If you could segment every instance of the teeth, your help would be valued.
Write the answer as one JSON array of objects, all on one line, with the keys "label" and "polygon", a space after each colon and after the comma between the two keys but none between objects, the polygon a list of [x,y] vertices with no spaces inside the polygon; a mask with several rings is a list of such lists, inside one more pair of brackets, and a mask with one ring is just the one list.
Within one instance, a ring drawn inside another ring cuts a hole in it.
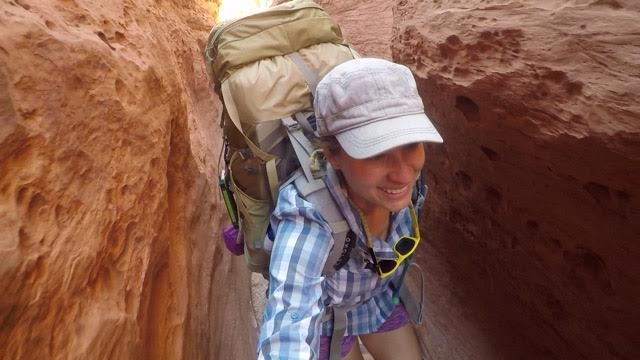
[{"label": "teeth", "polygon": [[386,193],[391,194],[398,194],[403,192],[406,190],[407,186],[404,187],[400,189],[388,189],[382,188],[380,189]]}]

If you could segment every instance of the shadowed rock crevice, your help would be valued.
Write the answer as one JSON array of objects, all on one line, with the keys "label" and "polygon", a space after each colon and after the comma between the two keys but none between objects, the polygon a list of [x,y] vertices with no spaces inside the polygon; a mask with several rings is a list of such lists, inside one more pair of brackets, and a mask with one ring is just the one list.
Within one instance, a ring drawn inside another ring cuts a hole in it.
[{"label": "shadowed rock crevice", "polygon": [[[604,0],[563,3],[527,0],[514,3],[495,1],[343,1],[321,0],[322,4],[342,26],[346,39],[361,55],[389,58],[412,68],[427,112],[445,140],[445,145],[426,145],[429,197],[424,213],[421,245],[415,257],[425,276],[425,323],[417,329],[429,359],[639,359],[638,269],[640,224],[640,128],[639,81],[640,7],[632,0]],[[0,259],[0,354],[11,359],[57,358],[254,359],[257,324],[250,308],[250,277],[242,258],[229,256],[218,239],[227,220],[217,192],[215,171],[220,147],[219,105],[207,79],[200,55],[213,22],[211,2],[163,1],[151,4],[128,0],[100,3],[82,0],[61,3],[17,0],[0,4]],[[412,274],[407,281],[416,290],[419,277]]]},{"label": "shadowed rock crevice", "polygon": [[202,7],[192,2],[141,5],[129,0],[100,5],[85,1],[60,4],[25,1],[3,3],[0,25],[0,202],[0,289],[4,290],[0,306],[0,351],[6,358],[209,358],[220,343],[212,340],[209,327],[214,320],[210,296],[221,294],[212,285],[213,255],[219,244],[212,240],[220,222],[219,203],[215,195],[214,168],[219,143],[214,139],[218,110],[210,90],[198,48],[214,21]]}]

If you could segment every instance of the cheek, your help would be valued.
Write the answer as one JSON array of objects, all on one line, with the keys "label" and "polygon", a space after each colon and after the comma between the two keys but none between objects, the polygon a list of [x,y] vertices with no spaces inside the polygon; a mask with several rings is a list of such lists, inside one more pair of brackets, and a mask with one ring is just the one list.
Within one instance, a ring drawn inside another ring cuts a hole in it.
[{"label": "cheek", "polygon": [[425,152],[423,147],[420,147],[407,158],[410,159],[411,166],[418,170],[418,171],[423,168],[425,161]]},{"label": "cheek", "polygon": [[369,166],[359,166],[353,163],[352,166],[344,167],[343,170],[348,181],[350,186],[357,191],[365,190],[369,188],[377,186],[380,180],[381,176],[376,169]]},{"label": "cheek", "polygon": [[420,157],[420,159],[417,165],[417,166],[419,170],[423,168],[425,164],[425,155],[423,152]]}]

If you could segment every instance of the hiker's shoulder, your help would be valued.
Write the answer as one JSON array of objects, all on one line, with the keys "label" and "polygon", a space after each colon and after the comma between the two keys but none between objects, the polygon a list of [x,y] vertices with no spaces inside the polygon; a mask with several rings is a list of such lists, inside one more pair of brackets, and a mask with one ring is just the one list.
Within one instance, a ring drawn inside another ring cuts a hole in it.
[{"label": "hiker's shoulder", "polygon": [[316,223],[322,227],[329,227],[315,204],[305,199],[298,191],[294,184],[288,184],[288,185],[281,187],[278,196],[278,200],[275,205],[273,215],[277,219],[281,220],[287,218],[297,218],[297,221],[309,221],[313,223]]},{"label": "hiker's shoulder", "polygon": [[299,215],[304,217],[322,219],[317,210],[316,206],[312,203],[304,198],[302,196],[297,189],[294,184],[289,184],[280,188],[277,201],[275,206],[274,215],[278,216],[289,215]]}]

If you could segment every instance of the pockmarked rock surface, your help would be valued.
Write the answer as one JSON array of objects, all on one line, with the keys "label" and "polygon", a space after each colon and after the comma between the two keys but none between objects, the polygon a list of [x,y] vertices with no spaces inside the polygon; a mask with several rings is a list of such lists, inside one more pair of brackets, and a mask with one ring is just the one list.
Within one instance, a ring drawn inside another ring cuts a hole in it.
[{"label": "pockmarked rock surface", "polygon": [[443,146],[427,146],[427,166],[430,188],[424,232],[426,238],[417,257],[426,277],[426,321],[420,335],[433,359],[640,359],[640,312],[637,303],[640,298],[640,128],[640,3],[632,0],[590,1],[411,1],[399,1],[394,8],[394,32],[391,43],[393,60],[412,67],[429,115],[446,140]]},{"label": "pockmarked rock surface", "polygon": [[[425,277],[425,323],[417,330],[430,359],[640,359],[639,264],[640,109],[636,94],[640,93],[640,6],[634,0],[520,1],[333,1],[320,1],[341,25],[348,41],[363,55],[389,58],[412,67],[429,114],[447,143],[426,148],[430,190],[418,259]],[[219,148],[218,107],[207,81],[200,54],[213,20],[200,2],[134,0],[53,2],[10,0],[0,5],[0,310],[0,357],[11,359],[69,358],[254,359],[256,326],[250,306],[250,279],[241,258],[231,258],[217,242],[225,217],[215,190],[215,165]],[[420,278],[411,273],[410,284],[416,288]]]},{"label": "pockmarked rock surface", "polygon": [[249,301],[238,301],[236,295],[248,299],[248,276],[240,259],[223,256],[218,228],[224,221],[214,178],[220,136],[217,128],[218,106],[208,84],[201,55],[213,19],[198,1],[169,1],[119,0],[106,2],[89,0],[63,1],[8,0],[0,5],[0,259],[0,359],[222,359],[231,354],[237,359],[253,357],[253,329],[249,315]]}]

